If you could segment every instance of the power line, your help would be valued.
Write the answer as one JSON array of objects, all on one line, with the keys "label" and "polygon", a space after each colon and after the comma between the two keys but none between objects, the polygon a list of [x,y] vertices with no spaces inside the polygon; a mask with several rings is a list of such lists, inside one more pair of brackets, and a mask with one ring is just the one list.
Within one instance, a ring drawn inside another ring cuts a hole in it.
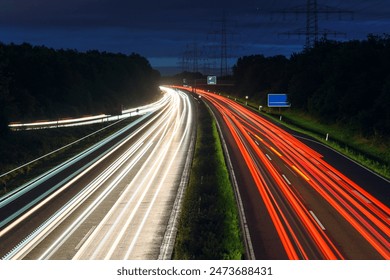
[{"label": "power line", "polygon": [[188,71],[197,72],[199,71],[199,61],[200,53],[197,42],[194,41],[192,44],[187,44],[186,47],[185,51],[182,53],[182,57],[180,63],[181,68],[182,72]]},{"label": "power line", "polygon": [[219,76],[228,76],[231,72],[229,60],[232,57],[233,47],[232,41],[235,34],[232,30],[231,21],[227,19],[225,12],[223,12],[221,19],[215,20],[213,21],[219,25],[215,28],[214,28],[209,32],[207,38],[212,37],[207,45],[208,49],[208,56],[213,63],[215,70],[219,69]]},{"label": "power line", "polygon": [[345,33],[327,29],[319,29],[318,21],[319,21],[318,17],[321,13],[328,17],[332,14],[337,14],[340,16],[344,14],[348,14],[352,15],[353,12],[343,9],[338,9],[330,6],[324,5],[318,5],[317,0],[307,0],[306,5],[302,5],[279,11],[276,12],[284,15],[289,14],[294,14],[297,16],[301,14],[306,14],[306,28],[302,28],[291,31],[283,32],[278,34],[285,35],[306,35],[305,48],[307,49],[313,47],[318,40],[319,36],[328,37],[326,36],[330,35],[336,36],[341,35],[347,36]]}]

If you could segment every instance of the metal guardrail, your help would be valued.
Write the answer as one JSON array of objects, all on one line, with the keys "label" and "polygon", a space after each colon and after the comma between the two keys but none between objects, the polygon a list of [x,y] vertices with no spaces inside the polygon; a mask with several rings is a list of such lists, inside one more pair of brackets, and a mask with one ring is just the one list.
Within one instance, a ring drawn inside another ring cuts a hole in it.
[{"label": "metal guardrail", "polygon": [[9,127],[13,130],[24,130],[43,129],[63,127],[77,126],[84,125],[89,125],[94,123],[111,122],[116,121],[116,122],[96,131],[73,142],[35,159],[13,169],[3,174],[0,174],[0,178],[4,177],[33,163],[43,159],[46,157],[58,152],[75,144],[114,125],[119,121],[121,121],[132,116],[143,115],[155,110],[161,106],[166,100],[167,96],[166,95],[158,101],[141,107],[123,110],[121,115],[114,116],[106,115],[88,116],[90,117],[53,121],[41,122],[18,124],[10,124]]}]

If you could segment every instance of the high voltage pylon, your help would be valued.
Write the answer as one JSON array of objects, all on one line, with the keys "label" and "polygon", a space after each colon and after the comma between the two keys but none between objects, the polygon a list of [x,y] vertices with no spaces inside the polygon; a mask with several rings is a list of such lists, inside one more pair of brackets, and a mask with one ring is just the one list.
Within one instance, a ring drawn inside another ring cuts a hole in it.
[{"label": "high voltage pylon", "polygon": [[319,29],[318,24],[318,14],[324,14],[328,16],[331,14],[337,14],[340,16],[343,14],[348,14],[352,15],[354,13],[351,11],[338,9],[325,5],[318,5],[316,0],[307,0],[306,5],[302,5],[276,12],[280,13],[287,14],[306,14],[306,28],[303,28],[291,31],[278,33],[284,35],[306,35],[305,49],[312,48],[318,40],[319,36],[327,37],[328,34],[336,36],[339,35],[346,35],[346,33],[342,32],[335,31],[327,29]]},{"label": "high voltage pylon", "polygon": [[224,12],[222,17],[221,24],[221,52],[220,71],[220,76],[224,76],[228,75],[229,71],[228,70],[228,65],[227,61],[228,57],[227,50],[227,37],[226,20],[226,16]]},{"label": "high voltage pylon", "polygon": [[[228,29],[228,21],[224,12],[220,20],[215,20],[214,22],[218,23],[219,27],[215,28],[214,30],[210,31],[208,35],[214,35],[214,40],[208,44],[208,51],[210,60],[214,62],[214,67],[215,69],[219,68],[219,75],[222,76],[226,76],[230,74],[230,70],[228,62],[229,57],[231,57],[232,53],[229,53],[229,49],[231,50],[233,47],[231,43],[228,39],[229,34],[232,38],[235,33]],[[217,60],[219,63],[219,67],[217,65]]]},{"label": "high voltage pylon", "polygon": [[199,60],[200,54],[197,42],[193,42],[192,44],[187,44],[185,50],[182,55],[181,66],[181,68],[182,72],[187,71],[198,72],[199,70]]},{"label": "high voltage pylon", "polygon": [[228,76],[231,71],[228,60],[233,56],[232,51],[234,47],[232,45],[232,40],[229,36],[233,37],[236,33],[232,32],[231,27],[227,25],[231,22],[227,20],[225,13],[224,12],[221,18],[212,22],[219,24],[213,26],[207,34],[207,43],[203,45],[203,47],[199,48],[196,42],[186,44],[185,49],[180,56],[178,63],[180,66],[182,72],[188,71],[197,72],[201,69],[204,74],[213,75]]}]

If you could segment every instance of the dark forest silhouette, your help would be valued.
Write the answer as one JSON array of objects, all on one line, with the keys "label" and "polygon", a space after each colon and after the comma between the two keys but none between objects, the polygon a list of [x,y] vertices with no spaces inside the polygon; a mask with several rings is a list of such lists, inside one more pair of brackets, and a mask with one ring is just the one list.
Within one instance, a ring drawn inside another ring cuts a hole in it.
[{"label": "dark forest silhouette", "polygon": [[233,69],[234,76],[239,94],[265,103],[267,92],[281,92],[288,93],[293,108],[305,111],[317,117],[325,123],[340,123],[365,136],[390,136],[390,37],[386,35],[382,36],[369,35],[366,40],[341,42],[322,40],[312,48],[293,55],[289,59],[283,56],[265,57],[261,55],[246,56],[239,59]]},{"label": "dark forest silhouette", "polygon": [[101,52],[93,50],[84,53],[73,50],[56,50],[42,46],[35,46],[25,43],[21,45],[8,44],[10,45],[0,44],[0,132],[5,132],[7,128],[7,123],[11,121],[26,121],[40,119],[55,119],[65,117],[72,117],[89,114],[106,113],[117,111],[122,105],[126,107],[148,103],[155,99],[158,92],[158,86],[160,75],[158,71],[154,70],[145,58],[137,54],[126,55]]}]

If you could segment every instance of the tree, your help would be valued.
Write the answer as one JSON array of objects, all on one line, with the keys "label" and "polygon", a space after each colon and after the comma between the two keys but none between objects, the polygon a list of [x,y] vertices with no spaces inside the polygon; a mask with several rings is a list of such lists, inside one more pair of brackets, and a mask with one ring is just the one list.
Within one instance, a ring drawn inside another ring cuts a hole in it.
[{"label": "tree", "polygon": [[135,106],[150,102],[156,98],[159,92],[158,87],[160,75],[144,57],[133,53],[129,55],[101,52],[94,50],[83,53],[73,50],[56,50],[42,46],[35,46],[25,43],[20,45],[1,45],[2,57],[1,61],[5,61],[4,70],[9,76],[8,91],[13,100],[7,99],[3,103],[6,108],[3,114],[9,119],[15,121],[27,121],[37,119],[54,119],[64,117],[73,117],[81,115],[118,112],[119,108]]},{"label": "tree", "polygon": [[287,91],[293,108],[307,112],[328,123],[342,123],[352,130],[365,136],[376,135],[389,135],[389,103],[390,87],[389,83],[390,73],[390,37],[386,35],[381,36],[369,35],[366,40],[358,41],[339,42],[323,39],[312,48],[293,55],[289,59],[279,56],[267,58],[262,55],[255,55],[239,58],[233,69],[237,87],[241,95],[248,95],[255,99],[264,99],[264,94],[271,91]]}]

